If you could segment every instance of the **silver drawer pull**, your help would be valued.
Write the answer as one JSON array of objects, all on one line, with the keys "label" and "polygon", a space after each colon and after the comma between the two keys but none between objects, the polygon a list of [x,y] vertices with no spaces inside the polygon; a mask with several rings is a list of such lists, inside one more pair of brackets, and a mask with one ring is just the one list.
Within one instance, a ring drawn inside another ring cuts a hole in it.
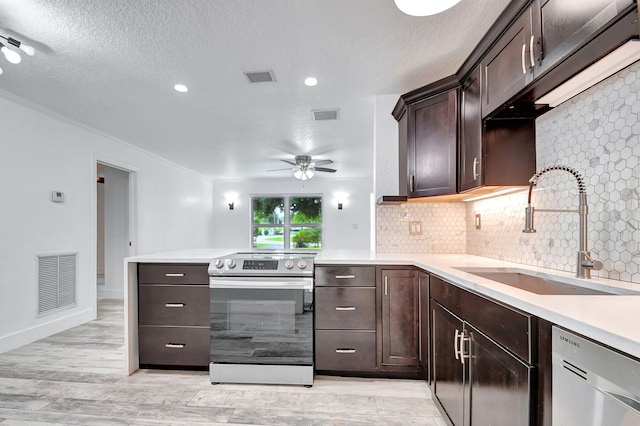
[{"label": "silver drawer pull", "polygon": [[185,347],[185,344],[165,343],[165,348],[180,348],[180,349]]},{"label": "silver drawer pull", "polygon": [[338,279],[351,279],[355,278],[355,275],[336,275],[335,278]]},{"label": "silver drawer pull", "polygon": [[335,310],[338,311],[355,311],[356,309],[356,307],[354,306],[336,306]]},{"label": "silver drawer pull", "polygon": [[165,303],[165,307],[170,308],[183,308],[185,305],[185,303]]},{"label": "silver drawer pull", "polygon": [[183,277],[187,274],[183,273],[166,273],[165,276],[168,277]]},{"label": "silver drawer pull", "polygon": [[354,349],[343,348],[339,348],[335,350],[336,353],[347,354],[351,354],[356,353],[356,350]]}]

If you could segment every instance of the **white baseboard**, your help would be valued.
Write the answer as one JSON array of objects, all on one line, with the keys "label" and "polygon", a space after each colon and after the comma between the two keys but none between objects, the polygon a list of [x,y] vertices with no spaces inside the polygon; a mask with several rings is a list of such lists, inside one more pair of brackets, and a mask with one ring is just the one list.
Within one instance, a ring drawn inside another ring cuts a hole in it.
[{"label": "white baseboard", "polygon": [[95,315],[92,309],[88,309],[79,312],[75,312],[66,316],[53,319],[4,336],[0,336],[0,353],[2,353],[17,348],[68,329],[96,319]]}]

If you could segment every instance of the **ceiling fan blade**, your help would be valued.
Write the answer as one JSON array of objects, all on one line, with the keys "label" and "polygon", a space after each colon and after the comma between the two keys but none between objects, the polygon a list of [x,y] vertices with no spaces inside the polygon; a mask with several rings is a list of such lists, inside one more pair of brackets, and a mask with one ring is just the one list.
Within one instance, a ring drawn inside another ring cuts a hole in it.
[{"label": "ceiling fan blade", "polygon": [[285,168],[275,169],[267,170],[267,172],[277,171],[292,170],[297,170],[297,167],[287,167],[289,168]]},{"label": "ceiling fan blade", "polygon": [[286,162],[284,163],[290,164],[294,166],[296,166],[298,165],[294,162],[289,160],[281,159],[281,161]]},{"label": "ceiling fan blade", "polygon": [[332,162],[334,161],[327,159],[323,160],[319,160],[314,162],[314,165],[317,166],[321,166],[330,164],[334,163]]},{"label": "ceiling fan blade", "polygon": [[327,168],[323,167],[315,167],[314,169],[315,171],[326,172],[333,173],[337,171],[336,169]]}]

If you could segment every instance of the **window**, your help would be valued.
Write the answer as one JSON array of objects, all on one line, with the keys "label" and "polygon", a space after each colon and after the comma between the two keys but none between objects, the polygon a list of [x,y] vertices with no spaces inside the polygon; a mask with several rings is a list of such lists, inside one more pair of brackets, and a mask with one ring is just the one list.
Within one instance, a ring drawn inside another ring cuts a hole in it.
[{"label": "window", "polygon": [[252,201],[252,248],[287,250],[285,249],[318,250],[322,248],[322,198],[317,196],[285,196],[265,197],[253,196]]}]

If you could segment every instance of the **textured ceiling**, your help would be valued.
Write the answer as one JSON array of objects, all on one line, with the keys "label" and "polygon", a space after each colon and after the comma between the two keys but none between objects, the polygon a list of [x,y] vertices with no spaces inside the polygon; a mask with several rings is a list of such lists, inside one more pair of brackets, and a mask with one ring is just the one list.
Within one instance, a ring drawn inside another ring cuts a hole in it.
[{"label": "textured ceiling", "polygon": [[[283,177],[289,172],[265,172],[283,165],[278,159],[304,154],[335,160],[336,178],[367,177],[372,176],[373,99],[376,95],[401,94],[454,73],[507,4],[508,0],[463,0],[453,8],[433,17],[412,18],[400,12],[390,0],[0,0],[0,31],[35,46],[37,56],[24,58],[22,63],[14,66],[1,59],[0,88],[48,109],[216,179]],[[249,85],[242,71],[273,70],[278,82]],[[339,121],[312,122],[311,109],[340,108]],[[320,83],[314,88],[304,87],[303,79],[314,75]],[[175,83],[187,84],[191,90],[183,95],[172,90]]]}]

